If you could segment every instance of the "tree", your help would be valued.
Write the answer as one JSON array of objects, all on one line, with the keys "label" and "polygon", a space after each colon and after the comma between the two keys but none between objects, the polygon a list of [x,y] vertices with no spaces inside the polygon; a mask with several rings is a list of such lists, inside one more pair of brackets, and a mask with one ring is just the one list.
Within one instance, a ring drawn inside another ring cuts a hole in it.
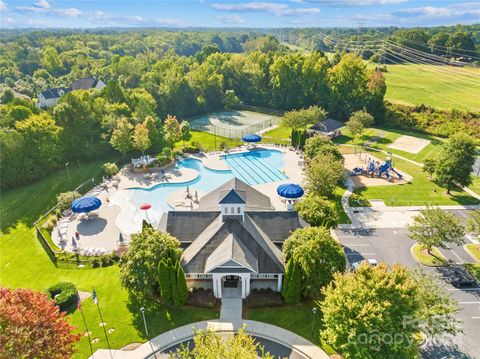
[{"label": "tree", "polygon": [[386,93],[387,89],[386,81],[382,71],[371,71],[370,74],[367,85],[367,103],[366,107],[369,113],[373,115],[376,123],[380,123],[384,120],[386,109],[384,98]]},{"label": "tree", "polygon": [[446,244],[463,244],[464,228],[457,217],[453,213],[446,212],[439,208],[429,207],[420,211],[420,214],[413,218],[413,223],[407,227],[410,238],[421,244],[428,252],[430,255],[433,247],[448,248]]},{"label": "tree", "polygon": [[150,148],[151,143],[150,142],[149,135],[147,127],[144,124],[140,123],[135,126],[134,131],[132,137],[133,147],[138,150],[142,152],[142,155],[149,148]]},{"label": "tree", "polygon": [[342,247],[333,238],[328,229],[321,227],[308,227],[295,230],[285,242],[283,248],[284,257],[287,262],[292,260],[298,265],[301,270],[301,289],[304,296],[308,297],[317,298],[320,294],[321,288],[327,285],[333,278],[333,273],[345,271],[346,261]]},{"label": "tree", "polygon": [[107,162],[102,165],[102,168],[106,176],[110,177],[118,173],[119,171],[119,169],[116,163],[114,162]]},{"label": "tree", "polygon": [[111,146],[120,152],[125,156],[127,152],[133,148],[132,137],[133,125],[130,124],[126,118],[121,118],[117,123],[115,130],[113,132],[110,142]]},{"label": "tree", "polygon": [[176,280],[178,293],[179,301],[179,305],[183,305],[186,304],[188,297],[188,288],[186,283],[185,274],[180,262],[176,262]]},{"label": "tree", "polygon": [[148,115],[147,115],[144,120],[143,125],[147,128],[152,150],[156,150],[157,151],[161,149],[163,140],[162,135],[160,128],[159,121],[152,116]]},{"label": "tree", "polygon": [[302,281],[302,275],[301,270],[299,266],[295,261],[296,260],[290,259],[287,263],[283,285],[282,291],[282,295],[286,304],[296,304],[301,300],[302,286],[301,279]]},{"label": "tree", "polygon": [[467,226],[467,230],[477,235],[480,235],[480,209],[475,209],[477,210],[470,211],[470,216],[468,220]]},{"label": "tree", "polygon": [[458,133],[451,136],[446,143],[442,146],[442,150],[438,157],[435,171],[436,179],[443,187],[447,188],[447,194],[451,194],[451,189],[453,185],[468,186],[472,183],[471,175],[473,164],[475,163],[476,153],[476,148],[474,140],[469,136],[462,133]]},{"label": "tree", "polygon": [[307,109],[297,110],[292,110],[285,113],[281,121],[282,126],[284,126],[294,130],[306,129],[309,125],[313,125],[317,123],[325,120],[327,115],[326,111],[322,108],[317,106],[312,106]]},{"label": "tree", "polygon": [[31,178],[38,178],[43,176],[52,170],[58,168],[58,164],[63,156],[63,149],[61,143],[60,137],[62,133],[62,128],[58,126],[48,113],[43,113],[40,115],[32,115],[25,120],[16,122],[15,127],[17,131],[21,134],[27,146],[28,150],[24,152],[23,164],[26,168]]},{"label": "tree", "polygon": [[308,189],[321,196],[330,197],[333,195],[336,186],[344,177],[345,171],[343,165],[343,161],[340,161],[328,153],[327,155],[318,155],[309,162],[306,169],[306,181]]},{"label": "tree", "polygon": [[192,350],[188,346],[177,349],[176,353],[172,354],[172,358],[177,359],[208,359],[212,358],[219,359],[229,359],[233,358],[242,359],[255,359],[259,358],[266,359],[274,359],[253,337],[245,333],[245,331],[242,327],[234,336],[228,336],[225,341],[221,336],[210,330],[202,330],[196,331],[193,340],[194,344]]},{"label": "tree", "polygon": [[154,298],[158,292],[158,288],[157,275],[159,262],[164,258],[169,258],[174,262],[178,260],[181,252],[178,240],[170,235],[156,230],[152,228],[143,228],[141,232],[132,235],[130,246],[128,250],[121,260],[120,265],[120,277],[122,285],[134,296],[140,301],[146,302]]},{"label": "tree", "polygon": [[48,299],[47,294],[27,289],[18,289],[0,288],[0,324],[1,328],[0,335],[0,358],[46,358],[61,359],[71,357],[75,352],[76,343],[80,340],[80,334],[72,334],[74,327],[70,325],[66,319],[66,314],[60,311],[53,300]]},{"label": "tree", "polygon": [[422,169],[424,173],[425,172],[429,174],[430,181],[431,180],[433,175],[435,172],[437,162],[436,160],[431,158],[428,158],[424,160],[424,164]]},{"label": "tree", "polygon": [[180,140],[182,135],[180,125],[176,117],[174,116],[168,115],[166,119],[165,120],[163,127],[163,131],[165,140],[170,143],[171,147],[173,147],[175,143],[179,141]]},{"label": "tree", "polygon": [[171,281],[171,275],[170,273],[172,270],[171,258],[162,258],[158,265],[158,276],[157,278],[162,299],[166,304],[172,304],[173,300],[173,288],[174,284]]},{"label": "tree", "polygon": [[[356,358],[370,359],[383,358],[403,358],[408,359],[419,358],[418,347],[414,337],[420,330],[432,335],[451,334],[456,333],[455,325],[457,321],[453,315],[456,311],[452,301],[442,299],[447,296],[445,291],[438,289],[431,277],[426,280],[418,277],[401,265],[395,265],[389,268],[386,264],[381,263],[375,267],[363,263],[356,271],[334,274],[334,280],[322,292],[326,299],[322,302],[318,302],[323,314],[323,329],[320,333],[321,339],[333,346],[345,359]],[[438,312],[444,319],[434,317]]]},{"label": "tree", "polygon": [[357,54],[350,53],[345,55],[339,63],[329,70],[329,84],[330,90],[329,105],[328,112],[342,120],[347,118],[352,113],[366,107],[368,100],[368,93],[367,86],[368,76],[366,66],[361,58]]},{"label": "tree", "polygon": [[3,93],[0,98],[0,100],[2,104],[7,104],[11,102],[14,98],[14,94],[12,90],[7,88]]},{"label": "tree", "polygon": [[465,55],[463,56],[472,56],[476,51],[475,44],[475,40],[471,34],[464,32],[457,31],[453,34],[446,42],[445,44],[449,51],[453,53],[460,53]]},{"label": "tree", "polygon": [[311,159],[318,155],[325,155],[329,154],[340,161],[343,161],[343,157],[338,148],[332,141],[331,139],[326,136],[320,135],[316,135],[311,137],[306,140],[305,146],[303,151],[306,158]]},{"label": "tree", "polygon": [[185,146],[185,142],[190,140],[192,137],[190,124],[186,121],[182,121],[180,125],[181,139],[183,142],[184,148]]},{"label": "tree", "polygon": [[337,209],[334,203],[323,197],[310,193],[299,202],[295,203],[295,210],[297,210],[302,218],[308,222],[311,226],[322,226],[328,228],[334,227],[338,224],[340,220]]},{"label": "tree", "polygon": [[364,110],[360,110],[362,111],[357,111],[351,114],[348,121],[346,122],[346,126],[352,134],[353,136],[360,135],[364,129],[370,126],[374,123],[374,118],[369,113]]},{"label": "tree", "polygon": [[56,198],[58,207],[61,210],[65,210],[70,208],[72,202],[76,199],[81,197],[80,193],[76,191],[68,191],[70,192],[65,192],[58,194]]},{"label": "tree", "polygon": [[235,93],[235,91],[233,90],[226,90],[225,93],[223,100],[225,109],[230,110],[234,108],[242,103]]}]

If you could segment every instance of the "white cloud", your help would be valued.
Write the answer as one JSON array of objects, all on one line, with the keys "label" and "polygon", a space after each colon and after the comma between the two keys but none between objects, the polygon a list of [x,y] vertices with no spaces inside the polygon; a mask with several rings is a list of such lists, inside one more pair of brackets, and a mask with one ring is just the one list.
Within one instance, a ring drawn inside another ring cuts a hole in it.
[{"label": "white cloud", "polygon": [[435,7],[431,6],[412,8],[405,9],[399,10],[392,14],[399,17],[416,17],[435,18],[450,17],[473,16],[480,16],[480,8],[480,4],[476,3],[479,6],[475,6],[475,3],[462,3],[446,7]]},{"label": "white cloud", "polygon": [[45,9],[49,9],[50,8],[50,4],[45,0],[37,0],[39,1],[35,2],[35,6]]},{"label": "white cloud", "polygon": [[[311,3],[316,3],[334,6],[360,6],[381,5],[390,5],[401,4],[406,2],[409,0],[301,0],[299,1]],[[293,0],[291,1],[297,2],[297,0]]]},{"label": "white cloud", "polygon": [[156,22],[159,24],[165,26],[180,26],[182,23],[182,21],[178,19],[168,18],[161,18],[161,17],[156,20]]},{"label": "white cloud", "polygon": [[243,24],[245,21],[241,16],[237,15],[228,15],[224,16],[219,16],[216,18],[222,22],[222,23],[231,24]]},{"label": "white cloud", "polygon": [[141,16],[131,15],[132,16],[124,15],[119,15],[111,13],[100,11],[95,11],[90,13],[85,13],[95,24],[100,25],[124,25],[125,23],[130,24],[139,24],[144,22],[144,20]]},{"label": "white cloud", "polygon": [[216,3],[212,4],[212,7],[217,10],[225,11],[246,12],[266,12],[278,16],[284,16],[307,15],[315,14],[320,12],[320,9],[316,8],[292,8],[288,5],[283,3],[255,2],[246,2],[244,3]]},{"label": "white cloud", "polygon": [[1,0],[0,1],[0,11],[7,11],[8,9],[8,8],[5,2]]}]

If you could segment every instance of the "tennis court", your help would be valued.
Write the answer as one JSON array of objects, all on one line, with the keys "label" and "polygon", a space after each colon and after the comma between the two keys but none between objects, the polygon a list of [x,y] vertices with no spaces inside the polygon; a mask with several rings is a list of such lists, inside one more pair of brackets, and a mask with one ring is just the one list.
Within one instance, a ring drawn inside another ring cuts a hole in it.
[{"label": "tennis court", "polygon": [[277,116],[261,113],[249,111],[222,111],[196,117],[189,120],[191,127],[197,130],[213,133],[222,136],[232,138],[239,138],[248,133],[254,133],[277,124],[279,119]]}]

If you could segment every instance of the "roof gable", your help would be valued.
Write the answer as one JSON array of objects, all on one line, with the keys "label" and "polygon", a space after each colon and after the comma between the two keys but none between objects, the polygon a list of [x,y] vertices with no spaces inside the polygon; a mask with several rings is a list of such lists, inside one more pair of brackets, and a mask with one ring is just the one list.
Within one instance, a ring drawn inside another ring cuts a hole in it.
[{"label": "roof gable", "polygon": [[235,235],[231,233],[224,240],[211,254],[207,259],[205,263],[205,272],[207,273],[219,267],[242,267],[254,272],[258,272],[258,260],[242,242],[237,239]]},{"label": "roof gable", "polygon": [[244,199],[233,189],[232,189],[220,200],[219,204],[244,204],[246,203]]},{"label": "roof gable", "polygon": [[343,123],[333,119],[329,118],[325,119],[327,120],[322,121],[311,127],[309,128],[312,130],[327,133],[338,130],[339,129],[345,125]]}]

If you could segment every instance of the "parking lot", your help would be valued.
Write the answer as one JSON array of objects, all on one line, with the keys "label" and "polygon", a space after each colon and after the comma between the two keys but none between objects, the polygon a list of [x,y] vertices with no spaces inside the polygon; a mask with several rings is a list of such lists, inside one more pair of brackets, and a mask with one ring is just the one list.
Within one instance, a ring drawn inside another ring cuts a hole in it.
[{"label": "parking lot", "polygon": [[[444,279],[450,275],[441,268],[430,268],[421,266],[425,271],[442,279],[445,284],[446,289],[459,304],[460,309],[459,318],[464,322],[462,326],[464,333],[454,338],[451,344],[447,339],[426,344],[422,351],[422,357],[430,359],[480,358],[480,287],[461,289],[455,288]],[[399,263],[408,267],[414,268],[419,266],[410,253],[410,248],[415,242],[410,239],[405,228],[379,228],[375,229],[365,229],[355,230],[339,229],[335,230],[335,234],[344,248],[348,261],[352,263],[366,259],[375,259],[380,262],[391,264]],[[448,250],[441,249],[442,254],[453,264],[458,263],[472,262],[472,259],[462,246],[454,246]],[[461,216],[462,210],[455,215]]]}]

